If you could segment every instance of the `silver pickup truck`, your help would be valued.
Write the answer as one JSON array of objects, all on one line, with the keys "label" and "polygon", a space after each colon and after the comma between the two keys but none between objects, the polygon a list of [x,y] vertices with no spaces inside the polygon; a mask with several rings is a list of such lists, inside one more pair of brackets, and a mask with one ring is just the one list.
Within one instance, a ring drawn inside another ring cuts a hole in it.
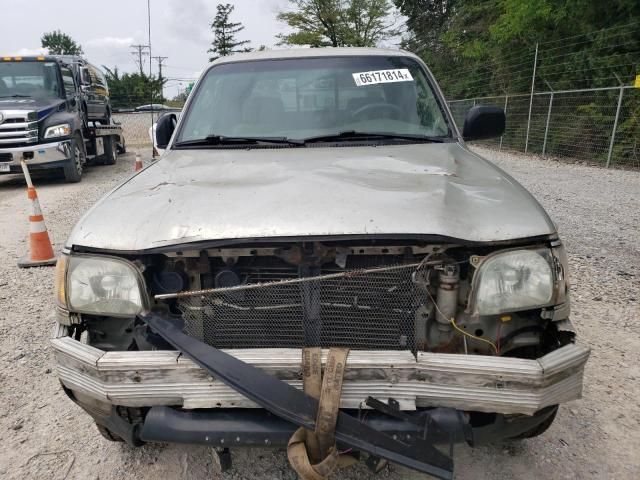
[{"label": "silver pickup truck", "polygon": [[590,349],[577,343],[569,318],[569,287],[566,255],[553,223],[537,201],[509,175],[468,149],[464,141],[501,136],[506,121],[502,109],[480,105],[470,110],[461,129],[456,124],[432,75],[418,56],[398,50],[335,48],[258,52],[219,58],[202,73],[179,120],[169,113],[157,123],[156,140],[164,156],[100,200],[75,227],[57,264],[57,320],[52,342],[64,391],[93,417],[104,437],[137,445],[146,442],[200,443],[218,448],[285,445],[298,425],[313,430],[317,401],[302,391],[302,350],[320,346],[324,363],[330,347],[349,348],[335,433],[337,444],[444,478],[451,478],[453,462],[443,444],[488,442],[537,436],[550,426],[561,404],[581,397],[583,370]]}]

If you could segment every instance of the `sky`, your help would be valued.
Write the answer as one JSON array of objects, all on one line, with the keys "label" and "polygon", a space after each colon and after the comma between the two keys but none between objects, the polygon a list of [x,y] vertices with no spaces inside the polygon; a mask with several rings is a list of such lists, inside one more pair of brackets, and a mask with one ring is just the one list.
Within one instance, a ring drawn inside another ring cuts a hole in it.
[{"label": "sky", "polygon": [[[40,39],[43,33],[59,29],[66,33],[82,46],[86,58],[95,65],[117,66],[122,71],[133,71],[137,69],[129,46],[135,44],[147,44],[147,0],[64,0],[63,5],[59,2],[48,0],[0,0],[0,8],[2,19],[0,30],[0,55],[25,55],[42,53]],[[213,38],[210,25],[215,15],[217,0],[151,0],[151,32],[152,56],[168,56],[163,65],[163,76],[169,79],[165,89],[165,96],[171,98],[197,77],[209,58],[207,51]],[[262,44],[272,48],[277,42],[275,35],[286,31],[286,26],[276,20],[277,12],[288,5],[288,0],[223,0],[236,6],[231,19],[243,23],[246,29],[238,34],[238,39],[251,41],[250,45],[257,48]],[[157,75],[157,63],[154,59],[153,70]],[[145,66],[145,71],[149,70],[148,57]]]}]

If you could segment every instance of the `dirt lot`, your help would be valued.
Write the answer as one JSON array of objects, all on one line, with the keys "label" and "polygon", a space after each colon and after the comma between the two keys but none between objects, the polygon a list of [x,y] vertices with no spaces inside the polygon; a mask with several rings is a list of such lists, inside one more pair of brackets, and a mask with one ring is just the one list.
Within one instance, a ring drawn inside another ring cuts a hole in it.
[{"label": "dirt lot", "polygon": [[[640,223],[640,173],[564,164],[521,156],[482,151],[524,184],[544,204],[557,224],[569,250],[573,290],[572,317],[582,340],[594,349],[586,370],[584,399],[562,407],[554,426],[541,437],[515,444],[503,444],[473,449],[461,446],[456,449],[456,479],[622,478],[640,479]],[[14,264],[26,250],[28,205],[23,184],[18,180],[0,176],[0,470],[0,478],[13,479],[155,479],[160,478],[207,479],[211,478],[246,479],[296,478],[287,465],[284,451],[242,450],[234,453],[235,469],[221,476],[216,459],[207,448],[152,445],[135,450],[101,439],[88,416],[67,399],[59,387],[48,342],[51,326],[53,269],[18,270]],[[133,156],[129,154],[112,167],[92,167],[80,184],[66,185],[60,180],[36,180],[46,220],[57,248],[61,247],[74,223],[90,205],[133,171]],[[427,478],[394,465],[381,474],[380,478]],[[335,478],[369,478],[368,471],[361,465],[340,472]]]}]

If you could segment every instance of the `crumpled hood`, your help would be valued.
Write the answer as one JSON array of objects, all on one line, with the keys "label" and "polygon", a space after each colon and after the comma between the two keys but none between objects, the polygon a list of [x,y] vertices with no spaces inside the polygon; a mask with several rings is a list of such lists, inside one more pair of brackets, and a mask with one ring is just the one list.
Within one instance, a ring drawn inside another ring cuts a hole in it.
[{"label": "crumpled hood", "polygon": [[320,235],[405,234],[437,235],[475,242],[501,241],[553,234],[555,227],[541,206],[522,186],[495,166],[456,143],[330,148],[306,148],[179,150],[170,151],[161,159],[114,190],[93,207],[75,227],[66,245],[113,250],[137,251],[183,243],[211,240]]},{"label": "crumpled hood", "polygon": [[36,111],[38,114],[37,119],[41,120],[48,116],[59,108],[60,105],[65,103],[65,100],[58,98],[0,98],[0,111],[7,110],[19,110]]}]

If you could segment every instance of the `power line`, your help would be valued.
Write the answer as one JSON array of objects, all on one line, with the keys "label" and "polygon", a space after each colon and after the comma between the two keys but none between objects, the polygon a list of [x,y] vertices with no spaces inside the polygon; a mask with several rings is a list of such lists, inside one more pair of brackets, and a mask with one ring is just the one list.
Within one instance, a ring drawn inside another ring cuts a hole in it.
[{"label": "power line", "polygon": [[[130,48],[132,48],[131,54],[135,57],[137,56],[136,64],[138,65],[140,72],[140,76],[144,75],[144,69],[143,71],[144,64],[143,57],[149,55],[150,55],[150,45],[145,45],[140,44],[136,45],[131,45]],[[149,48],[149,52],[145,51]]]},{"label": "power line", "polygon": [[163,62],[170,57],[164,56],[155,56],[150,58],[157,60],[158,64],[159,72],[159,78],[161,82],[163,77],[162,74]]},{"label": "power line", "polygon": [[158,64],[159,72],[159,78],[158,76],[161,93],[161,97],[165,96],[164,95],[164,90],[163,77],[162,73],[163,63],[169,57],[165,56],[155,56],[150,58],[157,60]]}]

